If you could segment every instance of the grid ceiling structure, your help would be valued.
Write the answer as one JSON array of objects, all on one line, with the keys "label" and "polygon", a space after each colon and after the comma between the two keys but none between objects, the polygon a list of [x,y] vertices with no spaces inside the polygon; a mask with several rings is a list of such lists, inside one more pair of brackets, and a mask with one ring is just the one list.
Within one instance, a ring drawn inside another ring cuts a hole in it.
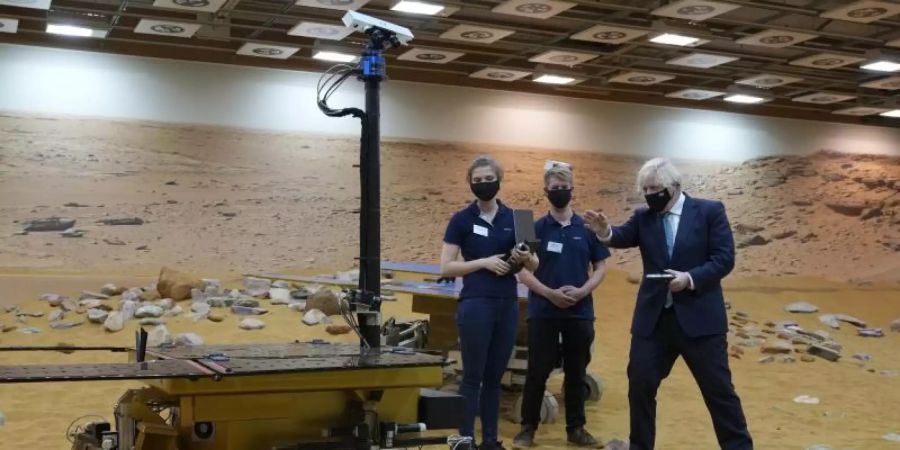
[{"label": "grid ceiling structure", "polygon": [[[348,8],[410,28],[416,36],[410,46],[388,52],[389,75],[395,79],[673,106],[679,106],[828,121],[900,127],[900,118],[880,115],[900,109],[900,2],[864,0],[673,0],[453,0],[411,4],[430,14],[403,12],[398,0],[0,0],[0,42],[82,49],[147,56],[322,72],[331,63],[312,58],[317,52],[358,55],[365,37],[344,27],[340,19]],[[91,37],[60,36],[48,32],[50,25],[87,27]],[[758,104],[733,103],[737,96],[757,98]],[[878,61],[884,62],[876,71],[868,65]],[[542,78],[562,84],[535,83]]]}]

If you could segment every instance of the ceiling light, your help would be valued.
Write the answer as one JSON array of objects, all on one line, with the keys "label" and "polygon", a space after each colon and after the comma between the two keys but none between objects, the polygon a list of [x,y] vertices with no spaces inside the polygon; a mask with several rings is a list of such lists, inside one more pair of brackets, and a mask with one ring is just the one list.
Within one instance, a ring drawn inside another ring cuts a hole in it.
[{"label": "ceiling light", "polygon": [[435,15],[442,11],[445,7],[442,5],[430,3],[408,0],[402,0],[393,6],[392,5],[391,10],[415,14],[430,15]]},{"label": "ceiling light", "polygon": [[767,100],[765,98],[757,96],[742,94],[732,94],[725,97],[724,100],[729,102],[747,104],[756,104],[765,102]]},{"label": "ceiling light", "polygon": [[683,46],[689,46],[695,44],[701,40],[698,38],[672,33],[664,33],[650,39],[651,42],[668,45]]},{"label": "ceiling light", "polygon": [[357,56],[349,54],[332,51],[316,50],[313,55],[313,58],[326,61],[347,63],[355,61],[357,58]]},{"label": "ceiling light", "polygon": [[878,114],[885,112],[888,112],[888,109],[862,106],[856,107],[846,108],[838,110],[832,111],[832,114],[842,115],[859,116],[866,116]]},{"label": "ceiling light", "polygon": [[900,118],[900,109],[895,109],[893,110],[881,113],[880,116],[895,118]]},{"label": "ceiling light", "polygon": [[570,84],[576,81],[576,79],[572,77],[561,76],[548,74],[545,74],[533,79],[534,82],[549,84],[563,85]]},{"label": "ceiling light", "polygon": [[900,63],[893,62],[889,61],[878,61],[861,66],[862,69],[874,71],[887,72],[893,72],[900,71]]},{"label": "ceiling light", "polygon": [[666,94],[666,97],[693,100],[705,100],[724,95],[724,92],[711,90],[690,88]]},{"label": "ceiling light", "polygon": [[83,37],[105,37],[108,32],[107,30],[92,29],[92,28],[69,25],[47,24],[46,31],[48,33],[68,36]]}]

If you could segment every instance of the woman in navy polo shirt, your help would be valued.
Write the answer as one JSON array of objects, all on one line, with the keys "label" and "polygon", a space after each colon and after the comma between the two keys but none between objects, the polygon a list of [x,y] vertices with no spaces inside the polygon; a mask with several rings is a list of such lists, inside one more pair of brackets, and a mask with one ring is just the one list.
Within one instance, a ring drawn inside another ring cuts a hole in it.
[{"label": "woman in navy polo shirt", "polygon": [[[475,415],[481,415],[482,439],[481,450],[503,450],[498,438],[500,383],[515,344],[518,316],[517,280],[503,256],[512,250],[512,264],[521,264],[531,272],[538,267],[538,258],[529,252],[514,250],[515,240],[512,210],[496,199],[503,176],[502,168],[492,157],[480,156],[468,168],[467,180],[477,200],[453,215],[446,229],[441,257],[441,272],[444,277],[463,277],[463,285],[457,310],[457,320],[464,374],[460,392],[465,401],[465,418],[459,433],[474,438]],[[458,260],[461,253],[463,261]]]},{"label": "woman in navy polo shirt", "polygon": [[542,264],[533,274],[523,271],[520,275],[521,281],[530,289],[528,307],[528,367],[522,405],[522,430],[513,441],[513,448],[526,448],[534,446],[534,435],[540,421],[540,410],[548,377],[562,355],[564,373],[566,424],[568,444],[586,448],[599,448],[603,446],[585,428],[586,422],[584,409],[586,368],[590,360],[590,347],[594,337],[594,316],[592,292],[602,281],[606,272],[605,259],[611,255],[593,233],[584,226],[584,219],[573,212],[570,204],[574,179],[568,165],[551,166],[544,174],[544,187],[551,207],[549,213],[535,223],[536,236],[540,243],[538,253]]}]

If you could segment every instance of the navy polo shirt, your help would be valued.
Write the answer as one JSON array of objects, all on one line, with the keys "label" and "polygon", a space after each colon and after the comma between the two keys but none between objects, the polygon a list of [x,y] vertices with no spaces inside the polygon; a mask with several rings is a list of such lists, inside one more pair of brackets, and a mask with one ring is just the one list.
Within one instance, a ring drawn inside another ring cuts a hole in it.
[{"label": "navy polo shirt", "polygon": [[[491,224],[480,217],[481,213],[476,201],[467,207],[455,213],[448,224],[443,242],[459,246],[464,260],[469,261],[509,252],[515,245],[514,223],[512,210],[498,200],[498,210]],[[463,287],[460,294],[460,299],[479,297],[502,298],[517,298],[517,281],[514,274],[499,276],[486,269],[480,269],[463,277]]]},{"label": "navy polo shirt", "polygon": [[[564,227],[548,213],[535,223],[536,237],[541,241],[538,253],[540,263],[534,274],[539,281],[551,289],[555,289],[568,285],[580,288],[589,278],[589,270],[593,262],[598,262],[610,257],[610,252],[585,225],[584,219],[575,213],[571,218],[570,225]],[[589,294],[575,305],[566,309],[559,308],[542,296],[529,292],[528,319],[573,319],[594,320],[593,297]]]}]

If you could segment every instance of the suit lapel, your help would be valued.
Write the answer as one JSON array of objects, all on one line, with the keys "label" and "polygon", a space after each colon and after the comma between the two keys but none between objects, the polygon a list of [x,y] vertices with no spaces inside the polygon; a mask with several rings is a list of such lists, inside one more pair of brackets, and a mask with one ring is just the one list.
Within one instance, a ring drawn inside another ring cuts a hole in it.
[{"label": "suit lapel", "polygon": [[669,258],[666,245],[665,232],[661,215],[653,212],[648,211],[647,215],[650,223],[650,234],[653,238],[654,242],[652,242],[649,248],[655,249],[658,253],[660,261],[660,267],[669,267]]},{"label": "suit lapel", "polygon": [[689,197],[685,194],[685,200],[680,218],[677,232],[675,238],[673,249],[673,260],[678,256],[679,250],[685,246],[685,242],[689,237],[696,221],[698,211],[696,203]]}]

